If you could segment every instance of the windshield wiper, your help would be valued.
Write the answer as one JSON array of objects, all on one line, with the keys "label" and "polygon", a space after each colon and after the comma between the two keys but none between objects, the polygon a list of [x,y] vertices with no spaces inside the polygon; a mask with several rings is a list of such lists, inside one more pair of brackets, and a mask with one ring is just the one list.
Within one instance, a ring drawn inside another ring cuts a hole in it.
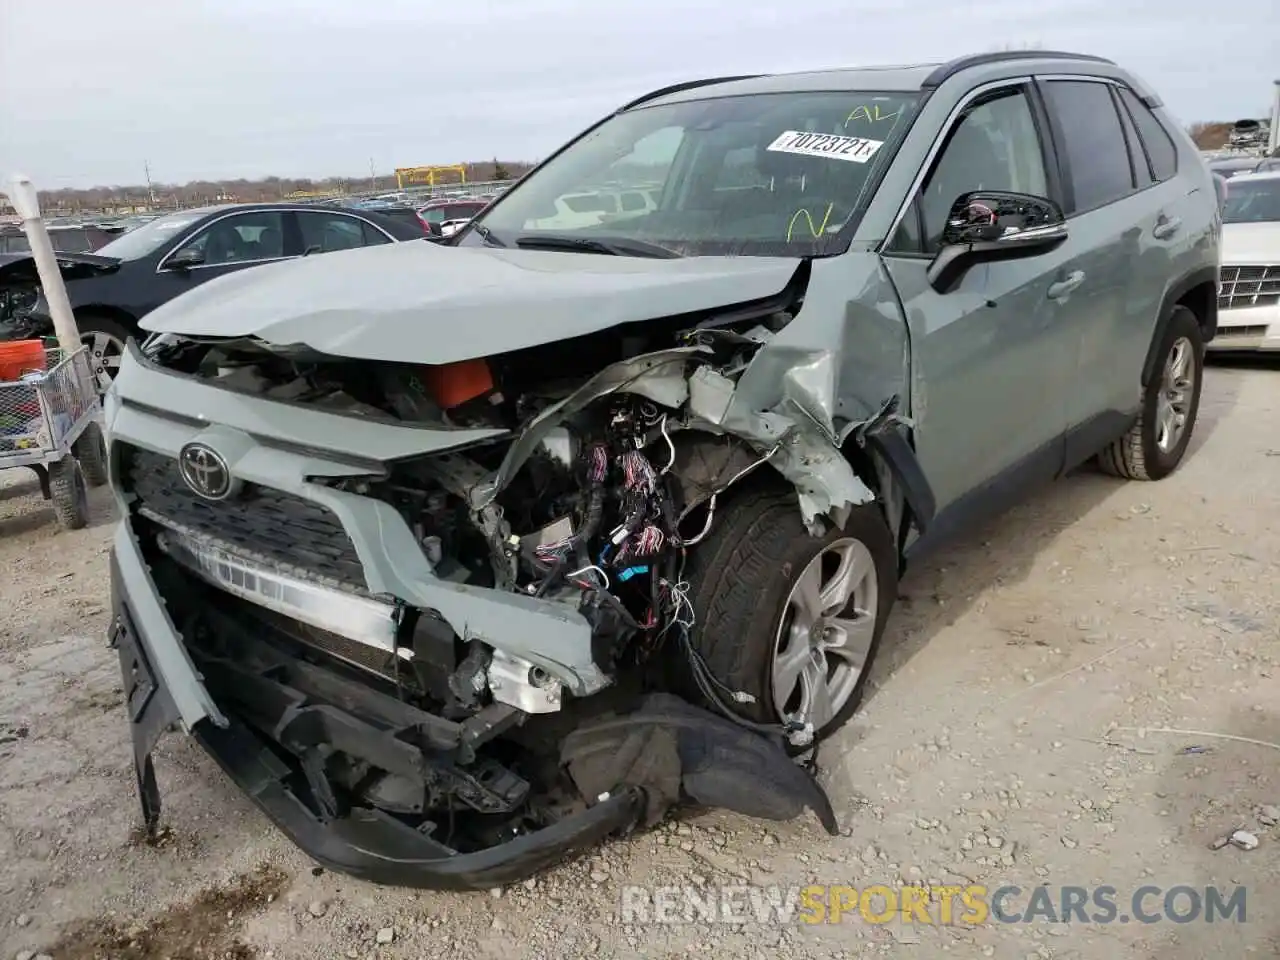
[{"label": "windshield wiper", "polygon": [[504,247],[507,245],[495,235],[491,229],[479,223],[472,223],[471,227],[482,239],[486,244],[499,247]]},{"label": "windshield wiper", "polygon": [[548,234],[528,234],[516,238],[515,243],[520,248],[576,251],[621,256],[630,256],[668,259],[682,257],[676,251],[654,243],[627,238],[598,238]]}]

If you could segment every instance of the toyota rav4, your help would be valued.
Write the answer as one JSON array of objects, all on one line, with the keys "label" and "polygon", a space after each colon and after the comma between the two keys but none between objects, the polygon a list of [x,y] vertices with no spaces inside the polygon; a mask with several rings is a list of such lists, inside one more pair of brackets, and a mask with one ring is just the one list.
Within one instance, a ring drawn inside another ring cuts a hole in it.
[{"label": "toyota rav4", "polygon": [[[322,863],[374,880],[440,887],[486,887],[516,879],[608,835],[652,823],[682,800],[780,820],[810,809],[833,831],[834,809],[801,757],[846,722],[862,700],[905,562],[1028,488],[1090,460],[1120,478],[1160,480],[1184,458],[1197,416],[1205,345],[1216,333],[1220,214],[1209,170],[1151,90],[1107,60],[1065,53],[1019,52],[976,56],[943,65],[711,79],[666,88],[627,104],[563,147],[445,244],[392,244],[266,266],[211,281],[147,314],[148,340],[129,346],[106,402],[113,480],[123,512],[112,551],[113,637],[124,673],[145,822],[154,827],[160,804],[150,755],[161,732],[180,723],[292,839]],[[631,215],[560,224],[559,200],[632,186],[655,200]]]}]

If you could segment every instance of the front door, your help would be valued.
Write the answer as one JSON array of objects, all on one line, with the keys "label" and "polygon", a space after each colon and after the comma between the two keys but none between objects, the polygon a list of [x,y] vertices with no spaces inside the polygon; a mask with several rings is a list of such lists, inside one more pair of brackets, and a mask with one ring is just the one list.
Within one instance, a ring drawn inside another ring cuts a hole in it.
[{"label": "front door", "polygon": [[299,255],[296,226],[291,211],[252,210],[228,215],[213,221],[193,235],[179,242],[160,262],[157,269],[156,301],[146,306],[149,310],[207,281],[231,272]]},{"label": "front door", "polygon": [[1079,351],[1079,332],[1058,321],[1052,298],[1065,260],[1060,248],[1022,259],[976,265],[948,294],[935,291],[926,280],[927,267],[936,253],[951,206],[961,194],[980,189],[1007,190],[1057,199],[1052,157],[1039,136],[1042,113],[1029,85],[1015,84],[975,94],[944,134],[943,145],[900,227],[884,251],[884,261],[901,298],[912,338],[912,410],[917,454],[936,497],[939,516],[967,495],[998,489],[1002,481],[1053,477],[1062,465],[1068,391]]}]

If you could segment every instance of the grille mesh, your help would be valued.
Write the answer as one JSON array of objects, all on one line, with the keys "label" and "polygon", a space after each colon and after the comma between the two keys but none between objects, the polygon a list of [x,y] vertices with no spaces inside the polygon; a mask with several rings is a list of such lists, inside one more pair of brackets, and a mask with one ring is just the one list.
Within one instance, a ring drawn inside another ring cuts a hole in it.
[{"label": "grille mesh", "polygon": [[1236,309],[1280,304],[1280,264],[1268,265],[1235,265],[1222,267],[1218,301],[1219,309]]},{"label": "grille mesh", "polygon": [[257,560],[265,560],[284,572],[302,572],[352,588],[365,589],[366,583],[361,562],[350,539],[337,517],[322,505],[288,493],[250,484],[238,495],[225,501],[211,501],[198,497],[185,483],[174,458],[132,447],[124,452],[122,475],[126,489],[137,497],[140,512],[162,524],[167,522],[218,542],[224,549]]}]

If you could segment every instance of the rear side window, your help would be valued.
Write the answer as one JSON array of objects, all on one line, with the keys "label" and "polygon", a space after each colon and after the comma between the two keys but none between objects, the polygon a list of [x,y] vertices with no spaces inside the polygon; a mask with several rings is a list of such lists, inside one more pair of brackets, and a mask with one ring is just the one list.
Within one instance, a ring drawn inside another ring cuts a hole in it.
[{"label": "rear side window", "polygon": [[1175,174],[1177,166],[1177,153],[1175,144],[1166,129],[1150,108],[1143,104],[1133,92],[1126,88],[1119,88],[1120,97],[1136,125],[1151,168],[1152,175],[1156,181],[1165,181]]},{"label": "rear side window", "polygon": [[1093,81],[1050,81],[1045,84],[1046,100],[1056,116],[1061,130],[1061,149],[1068,163],[1074,196],[1074,212],[1085,212],[1118,200],[1134,192],[1133,176],[1121,122],[1107,84]]},{"label": "rear side window", "polygon": [[82,230],[50,231],[51,244],[56,252],[85,253],[90,251],[91,247],[87,234]]}]

